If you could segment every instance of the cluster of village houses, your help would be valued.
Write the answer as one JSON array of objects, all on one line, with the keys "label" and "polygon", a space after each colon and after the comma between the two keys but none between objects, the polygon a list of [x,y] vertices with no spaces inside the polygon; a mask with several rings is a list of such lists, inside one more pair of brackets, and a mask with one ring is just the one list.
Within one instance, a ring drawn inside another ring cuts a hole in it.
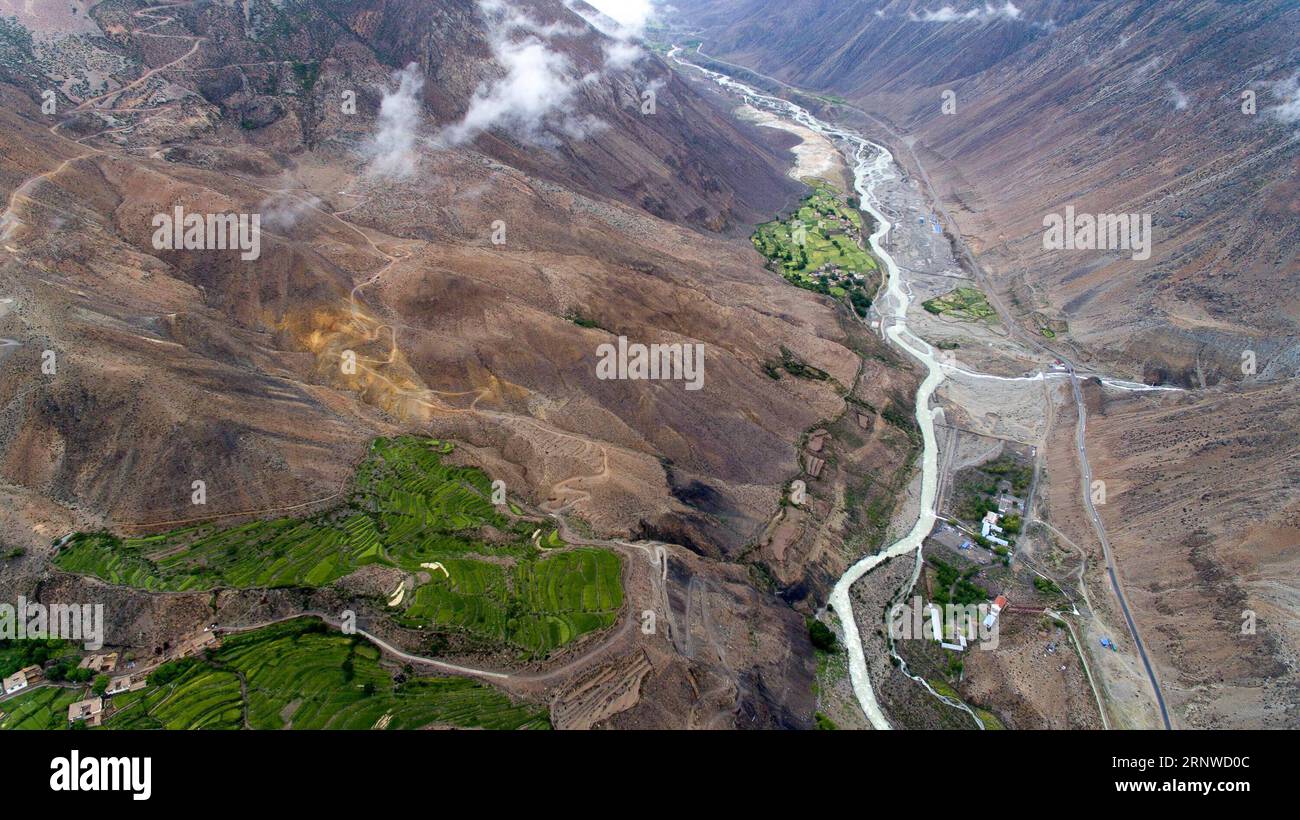
[{"label": "cluster of village houses", "polygon": [[[1001,546],[1009,546],[1009,542],[1003,537],[1004,531],[1000,525],[1003,517],[1010,514],[1024,515],[1024,503],[1022,499],[1004,490],[998,493],[998,511],[988,511],[981,522],[981,535],[991,543]],[[956,651],[964,651],[967,646],[967,638],[959,628],[954,637],[954,642],[949,642],[941,630],[942,618],[938,616],[937,607],[931,603],[933,637],[943,648]],[[992,629],[1008,602],[1004,595],[998,595],[990,602],[987,614],[983,620],[983,625],[986,630]]]},{"label": "cluster of village houses", "polygon": [[[968,645],[967,633],[969,629],[967,624],[955,624],[952,636],[946,636],[943,628],[944,618],[938,606],[933,603],[929,603],[932,638],[943,648],[954,651],[964,651]],[[987,614],[983,620],[984,630],[991,630],[997,622],[1001,613],[1006,607],[1008,602],[1006,596],[998,595],[989,605]]]},{"label": "cluster of village houses", "polygon": [[861,273],[854,273],[850,274],[841,270],[839,266],[832,263],[825,263],[810,273],[812,276],[823,279],[827,278],[831,279],[831,284],[841,283],[842,282],[846,283],[850,280],[861,282],[865,281],[865,275]]},{"label": "cluster of village houses", "polygon": [[1004,531],[1000,525],[1003,517],[1013,513],[1023,515],[1023,501],[1017,497],[1005,492],[998,494],[998,511],[988,511],[981,522],[981,535],[990,542],[1005,547],[1010,543],[1003,537]]},{"label": "cluster of village houses", "polygon": [[[854,281],[861,282],[865,281],[865,273],[850,273],[841,270],[839,266],[832,263],[825,263],[812,272],[812,275],[818,278],[830,278],[832,283]],[[859,238],[855,226],[846,218],[841,217],[838,221],[840,226],[854,243],[859,243]],[[818,224],[821,229],[826,227],[825,220],[819,220]]]},{"label": "cluster of village houses", "polygon": [[[124,672],[111,678],[103,696],[94,696],[69,704],[67,718],[70,724],[81,721],[90,727],[101,726],[104,717],[105,697],[141,689],[147,685],[148,674],[160,664],[193,656],[219,645],[219,637],[207,629],[184,640],[180,644],[164,653],[151,666],[136,670],[134,662],[129,662]],[[24,668],[3,680],[4,695],[11,695],[43,682],[44,676],[41,666],[33,665]],[[118,671],[119,655],[115,652],[91,654],[83,657],[77,667],[97,674],[111,675]]]}]

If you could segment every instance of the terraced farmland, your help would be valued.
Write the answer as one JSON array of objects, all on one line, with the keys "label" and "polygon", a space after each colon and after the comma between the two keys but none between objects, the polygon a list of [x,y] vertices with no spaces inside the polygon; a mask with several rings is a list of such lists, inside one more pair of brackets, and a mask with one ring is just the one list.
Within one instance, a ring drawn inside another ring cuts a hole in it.
[{"label": "terraced farmland", "polygon": [[771,267],[781,273],[793,285],[837,298],[848,296],[855,310],[864,316],[871,303],[870,292],[877,283],[867,275],[879,270],[876,260],[862,245],[863,220],[861,212],[846,201],[824,180],[806,179],[814,192],[804,199],[798,211],[788,220],[777,220],[759,225],[752,239],[755,248],[769,260]]},{"label": "terraced farmland", "polygon": [[503,729],[549,727],[544,708],[512,702],[499,691],[463,678],[415,678],[399,684],[378,664],[379,650],[357,637],[323,630],[319,622],[299,621],[231,638],[217,651],[214,661],[240,673],[247,682],[249,724],[254,728],[340,729],[413,728],[434,724]]},{"label": "terraced farmland", "polygon": [[[451,443],[411,436],[376,440],[357,471],[349,500],[335,508],[306,518],[282,518],[228,526],[200,525],[140,538],[121,538],[109,533],[78,533],[61,549],[54,563],[63,570],[152,591],[205,590],[215,588],[320,587],[371,563],[407,571],[412,594],[404,596],[397,618],[408,626],[442,627],[513,646],[526,656],[541,656],[588,631],[612,625],[622,604],[619,558],[603,550],[569,550],[551,526],[534,536],[540,525],[503,512],[490,503],[491,479],[480,470],[443,464]],[[427,571],[435,563],[442,571]]]},{"label": "terraced farmland", "polygon": [[478,632],[489,632],[536,655],[542,655],[584,633],[613,625],[622,603],[619,557],[608,551],[585,549],[562,552],[539,560],[520,561],[512,568],[480,562],[445,561],[449,575],[435,574],[432,580],[416,589],[401,619],[411,625],[427,622],[461,625]]},{"label": "terraced farmland", "polygon": [[4,715],[0,720],[0,730],[27,729],[55,729],[67,727],[67,709],[69,705],[81,699],[83,690],[48,686],[34,689],[27,693],[0,703],[0,710]]},{"label": "terraced farmland", "polygon": [[[504,693],[466,678],[422,677],[399,681],[379,664],[380,652],[361,638],[330,631],[319,621],[306,618],[231,637],[208,657],[178,663],[179,674],[164,681],[155,675],[146,689],[112,696],[105,727],[135,729],[411,729],[433,725],[493,729],[549,729],[548,712],[541,706],[512,702]],[[66,706],[81,697],[80,690],[52,689],[38,690],[4,705],[8,714],[0,723],[0,728],[66,728]]]},{"label": "terraced farmland", "polygon": [[925,310],[936,315],[948,315],[958,320],[970,322],[996,322],[996,313],[980,289],[971,287],[959,287],[949,292],[921,303]]}]

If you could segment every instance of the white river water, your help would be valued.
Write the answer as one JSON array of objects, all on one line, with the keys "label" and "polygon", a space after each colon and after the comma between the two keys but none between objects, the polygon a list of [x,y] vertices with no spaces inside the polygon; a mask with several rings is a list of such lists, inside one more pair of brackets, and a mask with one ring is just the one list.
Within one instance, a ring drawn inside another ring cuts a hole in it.
[{"label": "white river water", "polygon": [[[860,559],[843,574],[829,595],[829,603],[839,617],[849,658],[850,679],[857,701],[875,729],[892,729],[877,700],[871,682],[850,595],[852,585],[884,561],[911,553],[917,555],[911,583],[919,577],[921,544],[936,523],[935,501],[938,479],[938,453],[931,397],[948,375],[1004,381],[1039,381],[1051,378],[1072,378],[1072,372],[1050,371],[1015,378],[971,371],[936,357],[935,349],[908,329],[906,319],[912,296],[893,257],[882,245],[894,224],[884,216],[875,192],[880,184],[899,177],[893,155],[885,148],[853,132],[825,123],[795,103],[763,93],[745,83],[677,58],[678,47],[671,50],[668,57],[681,65],[702,73],[716,83],[738,95],[754,107],[767,110],[831,139],[840,146],[853,168],[854,188],[860,197],[862,209],[873,217],[877,226],[869,238],[870,248],[889,274],[886,288],[874,303],[886,337],[925,368],[926,374],[915,396],[915,417],[923,437],[920,496],[917,519],[909,531],[886,549]],[[1183,388],[1150,385],[1099,376],[1106,386],[1126,390],[1153,391],[1179,391]],[[968,706],[940,697],[945,701],[975,716]],[[908,674],[931,690],[921,678]]]},{"label": "white river water", "polygon": [[883,240],[893,226],[879,208],[873,192],[879,183],[895,177],[894,157],[888,150],[852,132],[824,123],[799,105],[766,94],[722,74],[677,61],[703,73],[722,86],[745,98],[753,106],[769,109],[849,148],[846,153],[853,167],[854,185],[864,210],[874,218],[876,226],[869,239],[872,252],[886,266],[888,285],[876,304],[886,337],[925,367],[926,374],[915,397],[916,419],[923,436],[922,478],[918,518],[907,534],[883,551],[862,558],[844,573],[831,592],[829,603],[839,617],[849,658],[850,679],[856,698],[874,728],[892,729],[874,694],[849,593],[853,583],[889,558],[915,553],[919,557],[921,544],[936,522],[934,506],[937,483],[937,445],[930,399],[944,378],[944,371],[931,346],[910,333],[906,324],[906,315],[911,299],[894,258],[883,248]]}]

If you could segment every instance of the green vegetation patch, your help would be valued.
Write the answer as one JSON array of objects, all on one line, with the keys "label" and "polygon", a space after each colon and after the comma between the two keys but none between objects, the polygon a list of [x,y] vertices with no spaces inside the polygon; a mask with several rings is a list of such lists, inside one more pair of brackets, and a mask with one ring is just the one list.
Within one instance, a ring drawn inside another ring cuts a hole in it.
[{"label": "green vegetation patch", "polygon": [[955,700],[961,700],[960,694],[950,685],[945,681],[937,679],[930,679],[928,682],[935,692],[943,696],[951,698]]},{"label": "green vegetation patch", "polygon": [[613,625],[622,601],[619,558],[606,550],[582,549],[563,552],[535,561],[520,561],[512,567],[484,562],[455,559],[443,560],[449,574],[434,572],[432,580],[416,589],[398,621],[409,626],[431,623],[459,626],[477,634],[488,635],[541,655],[587,632]]},{"label": "green vegetation patch", "polygon": [[808,618],[808,625],[811,642],[816,649],[825,652],[833,652],[837,650],[837,640],[833,631],[823,622],[814,618]]},{"label": "green vegetation patch", "polygon": [[830,379],[830,375],[826,372],[810,365],[805,362],[792,351],[783,345],[779,349],[781,357],[779,361],[769,360],[763,364],[764,372],[771,378],[775,380],[780,378],[780,371],[783,369],[793,377],[816,381],[825,381]]},{"label": "green vegetation patch", "polygon": [[996,320],[996,313],[980,289],[972,287],[959,287],[948,293],[922,303],[922,308],[935,315],[947,315],[958,320],[972,322],[991,322]]},{"label": "green vegetation patch", "polygon": [[978,566],[972,566],[963,572],[951,565],[931,555],[926,560],[934,570],[935,578],[931,596],[933,602],[942,606],[950,603],[962,606],[979,603],[988,600],[990,596],[987,590],[968,580],[981,570]]},{"label": "green vegetation patch", "polygon": [[997,716],[988,710],[976,707],[972,707],[976,715],[983,725],[986,730],[1006,730],[1005,726]]},{"label": "green vegetation patch", "polygon": [[[513,702],[500,691],[465,678],[395,676],[379,664],[380,651],[362,638],[331,631],[320,621],[304,618],[231,637],[204,658],[166,664],[150,676],[147,688],[111,697],[105,727],[133,729],[412,729],[432,725],[495,729],[550,728],[549,717],[543,706]],[[0,722],[0,728],[66,728],[66,706],[82,697],[80,689],[42,688],[4,704],[7,714]]]},{"label": "green vegetation patch", "polygon": [[403,599],[397,619],[406,625],[444,627],[515,647],[527,656],[541,656],[587,632],[613,625],[622,606],[621,563],[615,552],[592,549],[568,550],[556,531],[502,512],[491,504],[491,479],[481,470],[442,463],[452,444],[431,439],[410,436],[375,440],[355,475],[353,490],[346,503],[308,518],[262,520],[226,527],[206,524],[141,538],[120,538],[108,533],[78,533],[61,549],[54,562],[62,570],[99,577],[107,582],[155,591],[326,586],[369,563],[395,567],[421,579]]},{"label": "green vegetation patch", "polygon": [[1046,578],[1040,577],[1035,577],[1033,581],[1035,588],[1040,592],[1049,595],[1061,595],[1063,594],[1058,585]]},{"label": "green vegetation patch", "polygon": [[[963,521],[976,523],[982,520],[987,512],[998,510],[999,487],[1006,481],[1012,494],[1024,499],[1032,482],[1033,472],[1032,464],[1005,453],[993,461],[962,471],[958,483],[960,498],[955,510],[956,516]],[[1019,515],[1011,514],[1002,519],[1005,533],[1018,534],[1023,525]]]},{"label": "green vegetation patch", "polygon": [[39,640],[26,639],[22,640],[6,639],[0,641],[0,678],[8,677],[21,669],[31,665],[42,666],[49,660],[71,659],[74,667],[80,656],[76,646],[66,641],[57,639]]},{"label": "green vegetation patch", "polygon": [[759,225],[752,239],[754,246],[787,281],[799,287],[839,299],[847,297],[856,312],[864,317],[871,304],[870,294],[875,287],[879,264],[864,247],[863,214],[824,180],[807,179],[814,192],[804,199],[795,214],[787,220],[776,220]]},{"label": "green vegetation patch", "polygon": [[66,688],[43,686],[31,690],[19,696],[0,703],[0,712],[4,713],[0,720],[0,730],[23,729],[33,729],[42,730],[67,728],[67,710],[69,705],[81,699],[83,695],[80,688]]},{"label": "green vegetation patch", "polygon": [[320,69],[320,64],[316,62],[307,62],[295,61],[292,66],[294,74],[305,92],[310,93],[316,84],[319,77]]}]

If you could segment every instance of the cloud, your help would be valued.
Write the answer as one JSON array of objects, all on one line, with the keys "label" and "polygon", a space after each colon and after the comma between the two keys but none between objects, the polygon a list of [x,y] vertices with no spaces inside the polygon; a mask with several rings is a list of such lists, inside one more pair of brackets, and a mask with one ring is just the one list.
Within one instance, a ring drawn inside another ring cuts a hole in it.
[{"label": "cloud", "polygon": [[951,6],[945,5],[935,11],[923,11],[918,15],[914,13],[909,13],[909,17],[914,21],[943,23],[972,20],[990,20],[999,19],[1016,20],[1020,18],[1023,12],[1009,0],[1000,6],[987,2],[981,7],[976,7],[964,12],[958,11]]},{"label": "cloud", "polygon": [[495,61],[506,71],[503,78],[479,87],[461,121],[443,130],[440,141],[452,145],[461,144],[492,128],[503,127],[529,139],[538,137],[548,115],[565,109],[579,82],[571,76],[571,64],[567,57],[551,50],[538,38],[530,36],[516,43],[507,34],[501,33],[491,39]]},{"label": "cloud", "polygon": [[418,65],[413,62],[391,76],[396,88],[384,91],[377,123],[377,132],[366,148],[372,159],[366,173],[379,177],[403,177],[413,173],[416,166],[415,146],[418,135],[421,108],[419,95],[425,81]]},{"label": "cloud", "polygon": [[0,214],[0,241],[6,242],[13,238],[19,225],[23,224],[19,218],[13,215],[10,211],[6,210],[3,214]]},{"label": "cloud", "polygon": [[566,6],[598,31],[612,40],[604,44],[605,68],[615,71],[626,70],[647,54],[635,41],[642,37],[646,24],[654,17],[654,7],[650,0],[599,0],[595,3],[588,0],[564,0]]},{"label": "cloud", "polygon": [[1130,84],[1140,83],[1162,70],[1162,62],[1161,58],[1157,56],[1153,56],[1145,61],[1134,69],[1129,78]]},{"label": "cloud", "polygon": [[645,56],[645,52],[636,44],[626,40],[615,40],[605,45],[605,66],[612,70],[623,70],[633,65],[640,59]]},{"label": "cloud", "polygon": [[[573,115],[572,102],[581,85],[596,81],[600,76],[594,72],[580,75],[568,56],[550,48],[547,43],[553,36],[580,37],[585,33],[563,23],[540,24],[503,0],[480,0],[479,5],[488,22],[488,38],[495,62],[505,71],[504,76],[480,85],[471,99],[467,112],[460,121],[443,129],[435,139],[443,148],[462,144],[489,130],[504,129],[527,142],[546,144],[550,142],[546,132],[552,129],[579,139],[601,129],[604,125],[593,117]],[[622,61],[632,58],[627,52],[620,52],[616,57]]]},{"label": "cloud", "polygon": [[1286,124],[1293,124],[1300,123],[1300,72],[1290,78],[1268,83],[1271,95],[1281,100],[1280,104],[1271,107],[1267,110],[1270,115],[1279,121]]},{"label": "cloud", "polygon": [[258,207],[258,211],[262,216],[262,225],[269,229],[285,231],[293,227],[308,213],[321,205],[321,200],[310,193],[303,196],[295,195],[288,192],[277,192],[263,200]]},{"label": "cloud", "polygon": [[[587,4],[593,7],[621,27],[628,30],[636,37],[642,36],[646,25],[655,18],[655,9],[653,0],[586,0]],[[614,35],[608,30],[603,33]]]},{"label": "cloud", "polygon": [[1177,111],[1185,110],[1189,104],[1189,98],[1172,82],[1166,82],[1165,85],[1170,93],[1170,102]]}]

